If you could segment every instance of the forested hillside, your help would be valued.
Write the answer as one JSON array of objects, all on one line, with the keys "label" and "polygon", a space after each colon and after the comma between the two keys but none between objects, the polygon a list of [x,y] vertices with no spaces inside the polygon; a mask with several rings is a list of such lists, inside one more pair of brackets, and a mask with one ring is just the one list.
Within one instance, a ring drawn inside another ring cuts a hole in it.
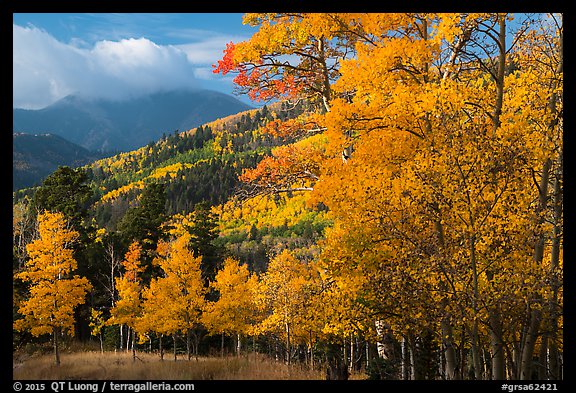
[{"label": "forested hillside", "polygon": [[[273,104],[218,120],[76,170],[60,167],[39,188],[15,193],[14,214],[15,348],[51,337],[57,364],[59,339],[98,337],[102,349],[155,352],[163,359],[166,346],[188,358],[214,354],[263,352],[277,361],[325,370],[327,379],[347,379],[352,372],[373,379],[469,379],[554,380],[563,379],[563,64],[561,15],[464,14],[311,14],[246,14],[243,21],[259,29],[249,40],[228,44],[213,72],[232,76],[239,92]],[[46,303],[46,292],[58,301]]]},{"label": "forested hillside", "polygon": [[68,166],[75,167],[82,166],[105,156],[104,154],[89,151],[60,137],[50,134],[37,134],[13,133],[13,140],[12,160],[13,164],[13,191],[34,186],[38,186],[44,178],[56,170],[60,166]]}]

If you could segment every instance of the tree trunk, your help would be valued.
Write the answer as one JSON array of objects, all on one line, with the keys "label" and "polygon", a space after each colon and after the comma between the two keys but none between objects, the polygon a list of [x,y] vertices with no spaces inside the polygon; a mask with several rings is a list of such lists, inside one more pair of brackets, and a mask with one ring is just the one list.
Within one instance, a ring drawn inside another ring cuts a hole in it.
[{"label": "tree trunk", "polygon": [[191,342],[190,344],[191,338],[191,330],[189,329],[187,329],[186,333],[186,337],[187,355],[187,360],[189,361],[191,358]]},{"label": "tree trunk", "polygon": [[[499,57],[498,62],[498,67],[496,79],[496,101],[492,119],[493,119],[493,134],[495,134],[501,123],[500,118],[502,112],[505,83],[506,53],[506,15],[499,15],[498,18],[499,31],[498,38]],[[493,310],[489,316],[489,322],[491,326],[490,333],[492,356],[492,379],[497,380],[505,379],[505,365],[502,338],[502,327],[498,310]]]},{"label": "tree trunk", "polygon": [[165,360],[164,359],[164,351],[162,343],[163,335],[162,333],[159,337],[159,349],[161,361]]},{"label": "tree trunk", "polygon": [[135,341],[135,330],[133,329],[131,329],[131,339],[132,357],[134,363],[136,359]]},{"label": "tree trunk", "polygon": [[120,337],[120,351],[122,351],[124,347],[123,348],[124,343],[123,330],[123,325],[119,325]]},{"label": "tree trunk", "polygon": [[224,340],[225,336],[223,331],[221,334],[221,357],[224,357]]},{"label": "tree trunk", "polygon": [[444,349],[444,354],[446,363],[445,370],[446,379],[450,380],[454,380],[458,379],[458,375],[457,368],[458,367],[456,354],[453,335],[452,327],[447,319],[444,319],[441,324],[442,333]]},{"label": "tree trunk", "polygon": [[416,369],[416,361],[415,356],[414,349],[413,345],[409,345],[408,349],[409,357],[409,366],[410,380],[414,380],[418,379],[418,377]]},{"label": "tree trunk", "polygon": [[[541,322],[542,314],[539,309],[531,309],[529,304],[528,309],[529,320],[528,327],[523,341],[520,365],[520,380],[526,380],[531,379],[534,350]],[[537,212],[540,216],[537,223],[538,228],[544,223],[544,218],[540,215],[546,208],[548,197],[548,187],[550,172],[552,164],[552,160],[548,158],[545,162],[543,166],[539,187],[539,203],[537,208]],[[542,262],[544,253],[545,239],[544,233],[540,233],[535,244],[533,260],[539,266]]]},{"label": "tree trunk", "polygon": [[[353,369],[354,371],[354,337],[352,336],[350,336],[350,364],[348,367],[348,371],[352,372]],[[357,337],[356,340],[358,340]]]},{"label": "tree trunk", "polygon": [[193,333],[193,338],[194,340],[193,345],[194,343],[194,348],[195,360],[198,361],[198,351],[199,341],[200,339],[199,334]]},{"label": "tree trunk", "polygon": [[532,378],[533,356],[541,320],[541,311],[537,309],[532,309],[530,312],[529,326],[524,340],[521,354],[520,367],[520,380],[528,380]]},{"label": "tree trunk", "polygon": [[556,342],[558,330],[558,292],[561,284],[558,275],[558,271],[560,263],[560,242],[562,234],[562,200],[563,195],[561,186],[562,168],[562,152],[560,152],[555,176],[553,197],[554,219],[554,223],[552,241],[550,270],[549,274],[551,279],[551,292],[548,309],[549,319],[549,332],[546,336],[549,342],[548,349],[548,361],[549,365],[548,370],[550,379],[560,379],[560,365],[558,349]]},{"label": "tree trunk", "polygon": [[[482,370],[483,368],[481,357],[481,348],[479,347],[478,324],[478,305],[477,303],[479,299],[478,278],[476,259],[475,236],[473,233],[469,238],[469,243],[470,261],[472,269],[473,296],[472,301],[472,305],[474,312],[474,320],[471,335],[471,346],[474,371],[474,376],[476,380],[484,379]],[[472,229],[474,226],[473,221],[471,216]]]},{"label": "tree trunk", "polygon": [[286,333],[286,360],[287,364],[291,364],[290,347],[290,326],[288,322],[287,321],[285,325]]},{"label": "tree trunk", "polygon": [[346,339],[344,337],[343,342],[342,351],[342,355],[343,363],[346,368],[348,368],[348,348]]},{"label": "tree trunk", "polygon": [[495,134],[500,124],[500,117],[502,112],[504,89],[505,72],[506,62],[506,15],[498,15],[498,22],[499,26],[498,43],[499,53],[498,66],[496,78],[496,101],[492,118],[493,122],[493,133]]},{"label": "tree trunk", "polygon": [[176,363],[177,359],[177,355],[176,342],[176,334],[173,334],[173,350],[174,360]]},{"label": "tree trunk", "polygon": [[477,381],[483,379],[483,369],[481,355],[481,348],[479,347],[478,328],[478,323],[475,319],[473,326],[471,337],[472,342],[471,343],[472,360],[474,372],[474,377]]},{"label": "tree trunk", "polygon": [[[451,380],[458,379],[457,370],[457,361],[451,322],[448,307],[448,299],[444,298],[440,301],[444,316],[441,322],[442,344],[443,342],[445,361],[446,359],[445,371],[446,379]],[[438,216],[435,220],[435,229],[442,261],[446,260],[445,255],[445,242],[443,225],[442,224],[440,208],[436,206],[436,212]],[[440,284],[441,289],[447,291],[447,284],[444,279]]]},{"label": "tree trunk", "polygon": [[401,349],[402,356],[401,367],[401,376],[402,380],[409,380],[410,378],[410,356],[408,352],[408,350],[407,341],[405,336],[402,336]]},{"label": "tree trunk", "polygon": [[309,331],[308,351],[309,353],[309,365],[312,370],[313,370],[314,366],[314,362],[313,357],[314,356],[313,351],[313,338],[312,331]]},{"label": "tree trunk", "polygon": [[537,378],[539,380],[546,380],[547,378],[548,363],[547,359],[548,353],[548,335],[544,334],[541,339],[539,351],[537,367],[536,366]]},{"label": "tree trunk", "polygon": [[240,356],[241,352],[241,338],[240,333],[237,333],[236,340],[237,340],[236,345],[236,353],[238,357]]},{"label": "tree trunk", "polygon": [[368,340],[365,340],[365,369],[367,370],[369,366],[370,362],[370,360],[369,356],[370,352],[369,348],[370,346]]},{"label": "tree trunk", "polygon": [[558,380],[562,379],[560,364],[560,360],[558,348],[555,341],[551,341],[549,347],[548,353],[549,359],[549,379],[554,380]]},{"label": "tree trunk", "polygon": [[505,365],[504,350],[502,340],[502,328],[499,310],[492,310],[489,317],[490,321],[490,335],[492,354],[492,379],[497,380],[502,380],[506,379],[505,375]]},{"label": "tree trunk", "polygon": [[385,325],[384,321],[380,320],[376,320],[375,322],[376,332],[378,339],[376,343],[378,356],[382,359],[387,359],[387,357],[384,342],[385,329]]},{"label": "tree trunk", "polygon": [[411,333],[408,337],[409,348],[410,358],[410,368],[411,380],[417,380],[421,379],[421,376],[419,368],[416,364],[416,341],[413,335]]},{"label": "tree trunk", "polygon": [[59,367],[61,363],[60,359],[59,346],[59,335],[60,329],[57,327],[53,327],[53,344],[55,359],[55,365]]}]

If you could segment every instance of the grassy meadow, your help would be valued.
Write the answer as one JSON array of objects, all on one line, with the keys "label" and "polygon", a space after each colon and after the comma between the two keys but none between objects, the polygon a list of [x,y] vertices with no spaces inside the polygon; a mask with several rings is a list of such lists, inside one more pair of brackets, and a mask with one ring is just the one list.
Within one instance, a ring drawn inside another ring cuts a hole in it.
[{"label": "grassy meadow", "polygon": [[[18,380],[134,380],[321,380],[326,378],[323,370],[312,370],[300,364],[288,365],[259,354],[251,354],[238,357],[234,356],[224,357],[205,357],[193,358],[189,361],[180,355],[175,362],[171,353],[166,353],[163,362],[157,354],[137,353],[138,360],[133,361],[131,353],[119,352],[84,351],[84,352],[61,353],[61,366],[55,366],[53,354],[13,355],[13,379]],[[350,379],[363,379],[361,374],[353,374]]]}]

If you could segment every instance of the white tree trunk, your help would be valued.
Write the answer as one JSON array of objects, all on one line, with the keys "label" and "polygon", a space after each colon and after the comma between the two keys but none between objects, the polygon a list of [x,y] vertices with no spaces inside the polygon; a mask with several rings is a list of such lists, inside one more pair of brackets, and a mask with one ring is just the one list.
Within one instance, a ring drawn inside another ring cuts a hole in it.
[{"label": "white tree trunk", "polygon": [[380,340],[385,334],[385,325],[384,321],[380,320],[376,320],[375,322],[376,330],[377,335],[379,339],[376,344],[377,346],[377,350],[378,356],[382,359],[388,359],[385,349],[384,343]]}]

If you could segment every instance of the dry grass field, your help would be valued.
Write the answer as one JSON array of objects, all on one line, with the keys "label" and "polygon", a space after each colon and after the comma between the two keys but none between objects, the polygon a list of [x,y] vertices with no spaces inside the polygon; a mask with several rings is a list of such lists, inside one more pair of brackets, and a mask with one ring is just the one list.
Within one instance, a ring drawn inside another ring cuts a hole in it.
[{"label": "dry grass field", "polygon": [[[168,353],[162,362],[157,354],[138,353],[138,359],[134,362],[130,353],[123,353],[90,351],[84,352],[65,353],[61,354],[61,366],[55,367],[53,355],[49,354],[26,356],[13,356],[13,378],[17,380],[78,380],[82,379],[99,380],[303,380],[325,379],[324,371],[312,370],[300,365],[287,365],[256,354],[239,357],[200,357],[196,361],[193,357],[190,361],[179,358],[176,362]],[[361,379],[362,375],[352,375],[352,379]]]}]

